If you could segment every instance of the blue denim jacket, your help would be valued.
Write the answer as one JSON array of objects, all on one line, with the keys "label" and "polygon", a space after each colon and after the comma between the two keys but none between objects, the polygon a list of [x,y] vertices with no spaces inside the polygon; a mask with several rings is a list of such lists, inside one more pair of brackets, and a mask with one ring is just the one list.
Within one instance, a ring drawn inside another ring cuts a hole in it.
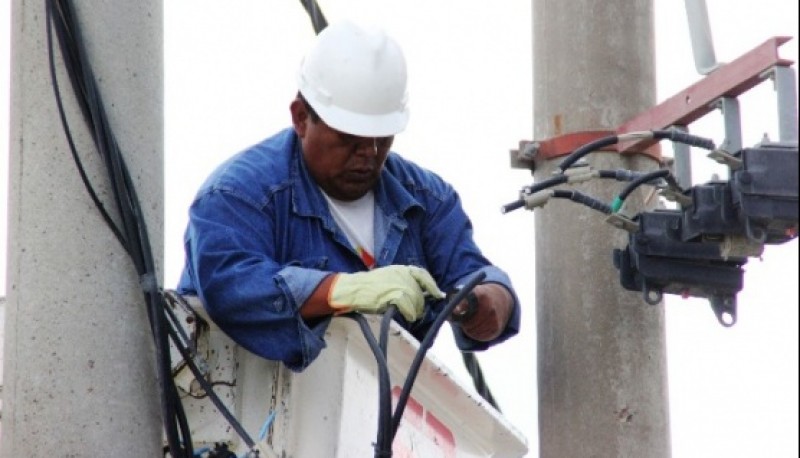
[{"label": "blue denim jacket", "polygon": [[[184,239],[186,263],[178,288],[179,293],[197,295],[216,324],[240,345],[264,358],[283,361],[291,370],[300,371],[309,365],[325,346],[323,338],[330,318],[307,321],[301,318],[299,309],[323,278],[333,272],[353,272],[367,269],[330,214],[327,203],[305,166],[299,141],[293,129],[289,128],[234,156],[217,168],[201,187],[189,211],[189,220]],[[447,291],[481,270],[487,274],[486,281],[500,283],[508,288],[515,300],[514,312],[504,333],[491,343],[479,342],[466,337],[457,325],[452,327],[461,350],[481,350],[517,334],[520,321],[520,308],[508,276],[484,258],[472,238],[472,227],[455,191],[438,176],[390,152],[375,190],[375,257],[377,266],[400,264],[421,266],[429,271],[441,289]],[[396,320],[420,340],[445,303],[429,302],[423,319],[408,324],[398,313]]]}]

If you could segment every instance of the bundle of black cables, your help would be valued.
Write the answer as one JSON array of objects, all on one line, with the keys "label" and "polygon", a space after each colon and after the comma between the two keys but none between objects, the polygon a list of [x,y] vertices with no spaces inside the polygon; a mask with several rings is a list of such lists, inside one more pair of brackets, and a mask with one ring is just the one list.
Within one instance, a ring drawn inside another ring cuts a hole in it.
[{"label": "bundle of black cables", "polygon": [[432,347],[440,329],[455,308],[485,277],[484,271],[472,275],[460,290],[447,301],[426,333],[410,366],[396,404],[394,413],[391,412],[391,391],[390,378],[387,360],[388,352],[388,331],[395,309],[391,305],[382,318],[380,332],[380,340],[377,342],[364,316],[355,312],[347,315],[357,321],[375,357],[378,368],[379,394],[379,409],[377,438],[374,446],[376,458],[392,456],[392,443],[398,430],[412,388],[428,350]]},{"label": "bundle of black cables", "polygon": [[[108,120],[87,55],[72,2],[68,0],[46,0],[47,32],[51,78],[62,123],[72,155],[87,191],[108,226],[132,260],[139,278],[147,308],[148,318],[155,344],[160,401],[169,453],[175,458],[193,456],[190,433],[184,410],[171,374],[169,339],[170,330],[164,314],[165,304],[157,279],[156,269],[143,213],[129,172]],[[53,38],[53,30],[57,37],[63,60],[85,124],[89,129],[96,149],[100,156],[108,178],[119,223],[113,219],[98,196],[85,171],[75,145],[67,119],[56,74]]]}]

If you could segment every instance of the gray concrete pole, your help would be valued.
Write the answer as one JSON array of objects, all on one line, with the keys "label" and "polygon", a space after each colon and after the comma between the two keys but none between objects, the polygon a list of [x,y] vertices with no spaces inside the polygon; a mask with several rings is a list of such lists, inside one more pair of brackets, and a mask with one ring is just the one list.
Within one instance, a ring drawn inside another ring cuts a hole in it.
[{"label": "gray concrete pole", "polygon": [[[6,318],[2,436],[2,457],[161,457],[162,433],[152,339],[141,288],[131,260],[105,224],[84,187],[72,159],[59,118],[49,72],[44,1],[17,1],[12,4],[12,53],[8,292]],[[163,110],[162,5],[158,0],[75,2],[86,46],[117,139],[123,151],[145,213],[159,273],[163,257]],[[102,164],[78,110],[56,41],[57,72],[76,144],[89,174],[108,210],[114,208]]]},{"label": "gray concrete pole", "polygon": [[[540,457],[666,457],[670,455],[666,353],[663,307],[645,305],[640,294],[622,290],[612,259],[612,248],[625,246],[627,235],[605,223],[603,214],[560,199],[535,212],[536,294],[538,360]],[[534,139],[545,139],[577,131],[610,130],[655,104],[653,1],[606,0],[533,1],[534,97]],[[614,153],[595,153],[587,157],[593,168],[655,169],[658,162],[645,156],[624,157]],[[584,192],[609,202],[622,186],[604,179],[578,186]],[[560,159],[537,161],[536,182],[548,178]],[[625,208],[641,209],[642,199],[637,191],[638,202],[627,203]]]}]

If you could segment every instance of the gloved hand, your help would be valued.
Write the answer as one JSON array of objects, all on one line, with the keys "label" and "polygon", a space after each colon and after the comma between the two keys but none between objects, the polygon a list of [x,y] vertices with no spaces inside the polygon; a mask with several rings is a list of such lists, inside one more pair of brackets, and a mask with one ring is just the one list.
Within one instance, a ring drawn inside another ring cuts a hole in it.
[{"label": "gloved hand", "polygon": [[390,304],[394,305],[407,321],[414,321],[420,318],[424,311],[424,294],[428,293],[432,296],[439,299],[444,298],[445,294],[438,288],[435,281],[426,270],[415,266],[393,265],[362,272],[337,274],[329,290],[328,301],[330,306],[343,312],[356,311],[363,313],[383,313]]}]

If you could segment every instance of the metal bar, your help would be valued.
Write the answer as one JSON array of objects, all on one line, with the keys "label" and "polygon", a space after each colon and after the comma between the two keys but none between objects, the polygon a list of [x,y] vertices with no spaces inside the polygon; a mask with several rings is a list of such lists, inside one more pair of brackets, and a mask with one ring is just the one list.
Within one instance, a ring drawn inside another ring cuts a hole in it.
[{"label": "metal bar", "polygon": [[[713,102],[722,97],[736,97],[759,84],[766,78],[765,72],[774,66],[787,67],[793,64],[792,60],[779,58],[777,48],[792,38],[784,36],[770,38],[760,45],[731,62],[719,68],[701,80],[661,103],[633,118],[620,126],[616,132],[620,134],[635,131],[661,129],[674,125],[688,125],[707,114],[714,109]],[[642,140],[619,145],[619,152],[638,152],[653,144],[654,140]]]},{"label": "metal bar", "polygon": [[723,97],[716,102],[715,106],[721,110],[724,121],[724,126],[725,138],[721,146],[722,149],[730,153],[735,153],[742,149],[743,145],[741,129],[741,120],[739,104],[737,98],[727,97]]},{"label": "metal bar", "polygon": [[[674,174],[680,186],[687,189],[692,186],[692,175],[691,152],[691,147],[685,143],[673,142],[674,168]],[[688,126],[673,126],[672,128],[685,132],[688,132]]]},{"label": "metal bar", "polygon": [[780,142],[798,142],[798,137],[797,92],[796,93],[795,71],[789,67],[776,67],[773,69],[778,108],[779,138]]},{"label": "metal bar", "polygon": [[685,6],[688,22],[691,42],[695,65],[697,72],[702,75],[706,75],[717,69],[721,64],[716,60],[707,8],[705,0],[685,0]]}]

